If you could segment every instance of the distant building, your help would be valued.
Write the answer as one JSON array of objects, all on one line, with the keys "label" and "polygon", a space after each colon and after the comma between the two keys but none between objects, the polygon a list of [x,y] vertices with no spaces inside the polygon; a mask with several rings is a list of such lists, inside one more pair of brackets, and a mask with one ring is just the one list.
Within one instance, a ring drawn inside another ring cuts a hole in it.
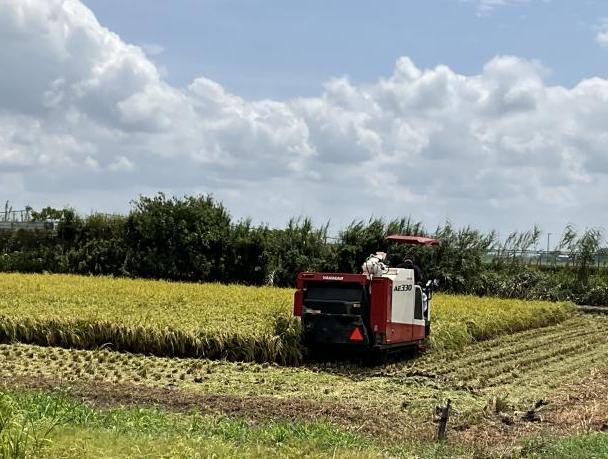
[{"label": "distant building", "polygon": [[0,230],[8,231],[25,230],[44,230],[51,231],[55,229],[58,221],[49,219],[45,221],[34,221],[32,218],[31,208],[27,208],[24,210],[17,210],[15,211],[9,208],[7,202],[4,212],[0,212]]},{"label": "distant building", "polygon": [[0,221],[0,230],[8,231],[25,230],[45,230],[50,231],[54,230],[56,226],[56,222],[50,221],[44,221],[40,222],[36,221],[28,221],[24,222],[20,221]]}]

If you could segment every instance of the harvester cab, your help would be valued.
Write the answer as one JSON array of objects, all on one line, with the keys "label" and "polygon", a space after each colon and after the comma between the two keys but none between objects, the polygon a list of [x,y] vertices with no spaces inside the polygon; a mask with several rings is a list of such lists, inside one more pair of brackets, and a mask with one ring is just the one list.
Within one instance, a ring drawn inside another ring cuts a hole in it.
[{"label": "harvester cab", "polygon": [[[415,281],[414,269],[387,266],[385,253],[379,252],[370,256],[363,264],[361,274],[303,272],[298,275],[294,300],[294,315],[301,317],[304,344],[315,353],[327,350],[363,351],[370,350],[386,351],[420,345],[430,333],[432,289],[436,284],[433,280],[419,286]],[[415,236],[391,235],[386,240],[397,243],[430,246],[439,246],[439,241],[430,238]]]}]

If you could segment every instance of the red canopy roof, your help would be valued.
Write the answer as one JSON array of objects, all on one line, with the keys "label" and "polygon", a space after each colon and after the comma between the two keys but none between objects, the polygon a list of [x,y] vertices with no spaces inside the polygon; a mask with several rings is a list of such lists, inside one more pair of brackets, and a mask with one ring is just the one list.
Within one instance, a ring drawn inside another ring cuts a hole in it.
[{"label": "red canopy roof", "polygon": [[385,239],[393,242],[407,244],[416,245],[420,245],[435,246],[441,244],[438,240],[426,237],[419,236],[399,235],[390,235]]}]

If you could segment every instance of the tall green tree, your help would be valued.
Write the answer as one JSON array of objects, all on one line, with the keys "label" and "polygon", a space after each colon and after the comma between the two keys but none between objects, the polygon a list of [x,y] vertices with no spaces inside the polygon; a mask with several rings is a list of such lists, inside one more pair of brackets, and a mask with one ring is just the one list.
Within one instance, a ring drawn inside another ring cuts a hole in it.
[{"label": "tall green tree", "polygon": [[225,208],[210,196],[201,195],[178,198],[167,198],[162,192],[152,197],[143,196],[133,203],[133,209],[127,218],[126,229],[127,258],[126,267],[127,271],[136,276],[195,281],[216,281],[225,280],[225,258],[230,237],[231,219]]}]

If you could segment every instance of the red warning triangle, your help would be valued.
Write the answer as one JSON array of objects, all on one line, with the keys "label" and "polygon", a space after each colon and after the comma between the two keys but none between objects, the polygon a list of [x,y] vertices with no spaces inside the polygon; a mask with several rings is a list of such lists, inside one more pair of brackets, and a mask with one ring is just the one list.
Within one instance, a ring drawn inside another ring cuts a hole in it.
[{"label": "red warning triangle", "polygon": [[352,332],[350,336],[350,340],[353,341],[362,341],[365,339],[364,338],[358,326]]}]

